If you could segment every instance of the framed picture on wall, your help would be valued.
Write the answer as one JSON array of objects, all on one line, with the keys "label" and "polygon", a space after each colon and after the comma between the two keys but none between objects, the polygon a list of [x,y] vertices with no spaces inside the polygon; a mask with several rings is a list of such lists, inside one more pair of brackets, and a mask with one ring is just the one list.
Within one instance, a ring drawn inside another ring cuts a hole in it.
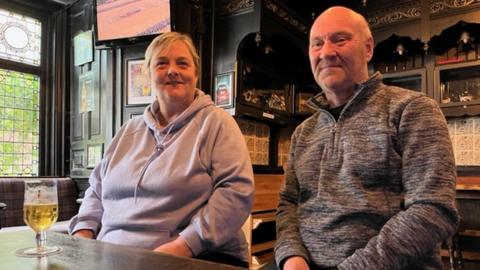
[{"label": "framed picture on wall", "polygon": [[214,101],[216,106],[226,108],[232,108],[234,104],[233,103],[235,90],[234,73],[233,71],[225,73],[217,75],[216,74],[214,88]]},{"label": "framed picture on wall", "polygon": [[79,76],[78,83],[79,81],[79,100],[78,98],[79,104],[78,103],[79,108],[79,113],[84,113],[95,110],[94,95],[94,94],[93,71],[87,71]]},{"label": "framed picture on wall", "polygon": [[74,36],[73,44],[74,52],[74,66],[79,66],[89,62],[93,62],[93,56],[94,52],[93,45],[93,33],[90,29],[89,31],[82,32]]},{"label": "framed picture on wall", "polygon": [[149,82],[147,76],[143,71],[143,67],[144,59],[136,59],[132,60],[127,60],[126,77],[127,77],[126,86],[126,105],[147,104],[152,103],[155,99],[155,93],[151,90]]}]

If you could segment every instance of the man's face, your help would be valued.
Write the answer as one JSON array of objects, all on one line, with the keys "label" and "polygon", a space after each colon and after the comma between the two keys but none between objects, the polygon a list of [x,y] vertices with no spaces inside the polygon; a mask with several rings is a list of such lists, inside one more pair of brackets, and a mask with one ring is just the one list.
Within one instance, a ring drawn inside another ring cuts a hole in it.
[{"label": "man's face", "polygon": [[315,79],[320,86],[324,89],[328,89],[332,91],[340,91],[346,89],[351,89],[357,83],[361,83],[368,79],[368,70],[367,63],[371,58],[373,50],[373,41],[364,28],[354,18],[350,18],[351,14],[340,10],[335,10],[321,15],[313,24],[310,34],[309,56],[312,70]]}]

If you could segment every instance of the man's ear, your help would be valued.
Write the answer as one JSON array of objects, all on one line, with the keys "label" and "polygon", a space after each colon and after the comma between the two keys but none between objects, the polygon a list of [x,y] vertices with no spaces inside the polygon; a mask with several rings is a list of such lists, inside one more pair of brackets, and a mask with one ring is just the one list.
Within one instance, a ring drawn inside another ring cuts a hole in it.
[{"label": "man's ear", "polygon": [[373,37],[369,36],[371,37],[368,37],[365,43],[366,49],[366,59],[368,63],[372,58],[373,57],[374,45]]}]

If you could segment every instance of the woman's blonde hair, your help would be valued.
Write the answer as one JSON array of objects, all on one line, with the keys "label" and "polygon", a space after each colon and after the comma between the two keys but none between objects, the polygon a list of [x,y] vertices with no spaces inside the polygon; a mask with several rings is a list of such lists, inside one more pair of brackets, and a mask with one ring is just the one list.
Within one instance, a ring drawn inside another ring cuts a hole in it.
[{"label": "woman's blonde hair", "polygon": [[199,77],[200,75],[200,58],[198,54],[191,38],[187,35],[182,33],[176,32],[168,32],[159,35],[151,42],[145,52],[144,71],[150,77],[149,71],[149,67],[152,59],[152,54],[154,50],[158,48],[161,51],[165,49],[170,47],[174,42],[179,41],[183,42],[187,47],[193,59],[195,70],[196,76]]}]

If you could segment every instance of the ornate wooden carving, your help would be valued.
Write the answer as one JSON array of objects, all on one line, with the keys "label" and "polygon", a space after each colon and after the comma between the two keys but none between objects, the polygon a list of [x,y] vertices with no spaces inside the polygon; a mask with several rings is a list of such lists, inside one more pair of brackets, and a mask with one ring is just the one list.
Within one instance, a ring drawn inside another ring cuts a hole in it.
[{"label": "ornate wooden carving", "polygon": [[430,13],[433,14],[438,13],[449,10],[454,9],[462,8],[473,5],[480,5],[480,1],[478,0],[431,0],[430,3]]},{"label": "ornate wooden carving", "polygon": [[298,20],[294,18],[283,8],[273,1],[271,0],[265,0],[264,3],[265,3],[265,7],[281,19],[301,32],[305,34],[308,34],[308,27]]},{"label": "ornate wooden carving", "polygon": [[387,9],[377,11],[377,12],[367,15],[367,20],[371,27],[376,27],[393,23],[401,21],[408,19],[420,17],[421,13],[420,6],[420,1],[412,1],[407,3]]},{"label": "ornate wooden carving", "polygon": [[223,15],[229,15],[246,11],[253,8],[254,4],[254,0],[238,0],[234,1],[228,0],[222,0],[220,8],[220,14]]},{"label": "ornate wooden carving", "polygon": [[[410,1],[404,2],[393,7],[377,10],[374,12],[367,14],[367,20],[371,27],[377,27],[386,25],[414,18],[419,18],[421,14],[421,8],[420,1],[416,0],[414,1]],[[459,9],[467,7],[476,6],[480,6],[480,0],[430,0],[430,14],[435,14],[455,9]]]}]

